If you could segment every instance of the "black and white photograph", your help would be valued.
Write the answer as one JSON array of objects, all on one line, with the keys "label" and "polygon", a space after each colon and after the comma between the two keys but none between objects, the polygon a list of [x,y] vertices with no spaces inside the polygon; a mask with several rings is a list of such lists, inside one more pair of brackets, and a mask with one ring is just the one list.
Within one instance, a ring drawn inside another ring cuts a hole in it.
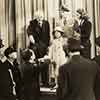
[{"label": "black and white photograph", "polygon": [[100,0],[0,0],[0,100],[100,100]]}]

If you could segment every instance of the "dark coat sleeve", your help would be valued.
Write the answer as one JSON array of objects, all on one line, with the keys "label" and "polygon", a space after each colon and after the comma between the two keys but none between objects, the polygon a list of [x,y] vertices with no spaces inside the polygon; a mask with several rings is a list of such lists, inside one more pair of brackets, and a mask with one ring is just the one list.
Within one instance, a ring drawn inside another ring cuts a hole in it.
[{"label": "dark coat sleeve", "polygon": [[48,21],[44,20],[43,23],[43,28],[42,26],[43,29],[42,30],[43,34],[41,36],[43,42],[48,46],[49,46],[50,36],[50,26]]},{"label": "dark coat sleeve", "polygon": [[91,31],[92,25],[90,21],[85,21],[81,27],[80,25],[81,31],[81,37],[85,39],[89,40]]},{"label": "dark coat sleeve", "polygon": [[68,78],[68,74],[65,70],[64,67],[66,66],[61,66],[59,70],[58,83],[57,96],[58,100],[64,100],[64,97],[65,99],[68,93],[68,80],[69,82]]},{"label": "dark coat sleeve", "polygon": [[100,100],[100,66],[99,65],[95,66],[97,67],[97,71],[96,78],[95,82],[94,89],[96,100]]},{"label": "dark coat sleeve", "polygon": [[9,97],[13,95],[12,93],[13,89],[13,83],[9,72],[8,69],[11,68],[11,67],[7,61],[5,61],[2,65],[2,66],[0,66],[1,67],[2,67],[1,71],[2,69],[2,73],[0,70],[1,73],[0,73],[2,77],[0,77],[1,78],[0,81],[0,88],[1,92],[0,90],[0,95],[3,96]]},{"label": "dark coat sleeve", "polygon": [[31,20],[27,29],[27,32],[28,36],[31,35],[33,35],[36,30],[37,22],[37,20],[35,19],[33,20]]}]

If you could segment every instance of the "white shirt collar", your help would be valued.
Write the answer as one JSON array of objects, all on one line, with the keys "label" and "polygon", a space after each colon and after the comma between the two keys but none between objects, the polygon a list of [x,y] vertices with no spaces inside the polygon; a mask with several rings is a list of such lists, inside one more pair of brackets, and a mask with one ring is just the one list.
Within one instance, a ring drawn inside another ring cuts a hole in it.
[{"label": "white shirt collar", "polygon": [[11,60],[7,59],[10,63],[13,67],[13,62]]}]

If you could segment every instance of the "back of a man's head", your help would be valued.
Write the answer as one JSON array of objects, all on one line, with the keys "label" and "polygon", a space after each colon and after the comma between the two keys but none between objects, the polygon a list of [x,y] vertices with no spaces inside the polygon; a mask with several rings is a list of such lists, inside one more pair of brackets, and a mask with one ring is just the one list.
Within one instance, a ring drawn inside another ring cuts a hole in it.
[{"label": "back of a man's head", "polygon": [[82,49],[80,43],[81,43],[80,40],[75,39],[73,38],[69,38],[68,41],[68,48],[69,52],[73,52],[80,51]]},{"label": "back of a man's head", "polygon": [[69,52],[73,52],[71,53],[76,52],[78,51],[79,53],[82,49],[81,45],[79,44],[81,43],[80,40],[74,39],[75,38],[70,38],[66,41],[68,42],[65,44],[68,44],[63,46],[65,52],[68,51]]}]

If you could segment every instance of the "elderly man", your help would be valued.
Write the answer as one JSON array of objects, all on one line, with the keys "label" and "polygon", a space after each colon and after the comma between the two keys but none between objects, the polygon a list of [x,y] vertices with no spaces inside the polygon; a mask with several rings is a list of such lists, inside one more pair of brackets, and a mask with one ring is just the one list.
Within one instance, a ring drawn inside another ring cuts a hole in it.
[{"label": "elderly man", "polygon": [[48,21],[44,19],[44,16],[42,11],[37,11],[39,12],[35,12],[35,18],[32,20],[31,20],[29,25],[27,29],[27,33],[29,37],[30,43],[30,47],[29,48],[33,49],[35,46],[36,48],[35,55],[36,53],[36,58],[41,58],[46,54],[48,46],[49,46],[50,34],[49,35],[50,31],[49,22]]},{"label": "elderly man", "polygon": [[[34,50],[36,56],[36,60],[37,59],[44,57],[44,56],[47,52],[49,44],[50,37],[50,33],[49,35],[50,31],[49,23],[48,21],[44,19],[44,16],[42,11],[39,11],[35,12],[35,18],[32,20],[31,20],[29,25],[27,29],[28,37],[29,35],[30,44],[29,48]],[[41,63],[42,68],[41,69],[41,83],[45,86],[49,85],[48,84],[48,64],[43,63],[42,65]]]}]

